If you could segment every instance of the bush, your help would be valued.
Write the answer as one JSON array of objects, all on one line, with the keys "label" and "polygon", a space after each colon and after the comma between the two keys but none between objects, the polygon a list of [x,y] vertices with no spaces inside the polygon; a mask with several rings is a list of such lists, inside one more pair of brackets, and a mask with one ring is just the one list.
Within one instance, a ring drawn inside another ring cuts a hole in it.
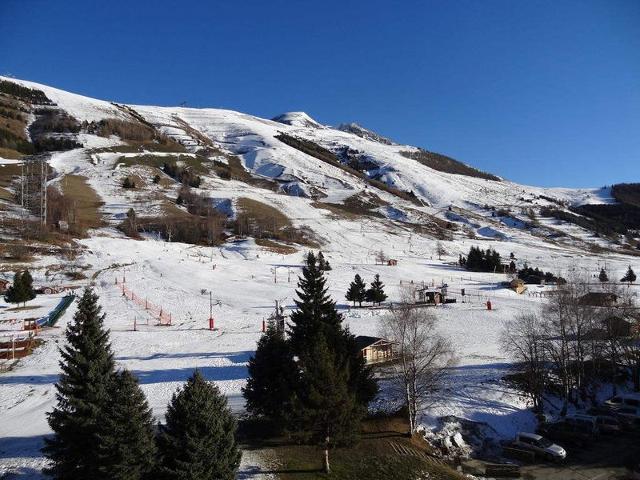
[{"label": "bush", "polygon": [[128,189],[135,189],[136,187],[135,182],[128,177],[126,177],[123,182],[122,185],[123,188]]},{"label": "bush", "polygon": [[165,173],[179,182],[183,184],[191,187],[198,188],[202,182],[202,178],[194,173],[191,169],[178,166],[174,163],[165,163],[162,169],[164,173]]}]

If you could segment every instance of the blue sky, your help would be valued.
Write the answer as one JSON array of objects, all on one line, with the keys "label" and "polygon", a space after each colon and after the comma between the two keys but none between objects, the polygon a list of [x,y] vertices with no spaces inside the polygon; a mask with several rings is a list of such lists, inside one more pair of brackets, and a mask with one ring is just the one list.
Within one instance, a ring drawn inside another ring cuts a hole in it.
[{"label": "blue sky", "polygon": [[291,110],[303,110],[326,125],[354,121],[400,142],[426,147],[519,182],[547,186],[598,186],[624,181],[640,181],[640,0],[572,1],[505,0],[379,1],[175,1],[111,0],[107,2],[73,1],[0,0],[0,72],[99,98],[132,103],[225,107],[267,117]]}]

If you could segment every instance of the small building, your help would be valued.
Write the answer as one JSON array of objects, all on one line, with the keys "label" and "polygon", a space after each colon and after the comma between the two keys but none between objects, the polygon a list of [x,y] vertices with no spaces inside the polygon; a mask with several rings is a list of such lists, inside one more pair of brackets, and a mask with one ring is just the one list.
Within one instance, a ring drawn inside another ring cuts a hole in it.
[{"label": "small building", "polygon": [[0,294],[5,294],[7,291],[11,283],[9,280],[1,279],[0,280]]},{"label": "small building", "polygon": [[509,284],[509,288],[513,290],[518,294],[522,294],[527,288],[525,283],[522,279],[518,278],[516,278],[510,281]]},{"label": "small building", "polygon": [[441,289],[429,288],[431,287],[418,287],[414,292],[414,301],[418,304],[437,305],[446,302],[446,292]]},{"label": "small building", "polygon": [[613,306],[617,303],[618,297],[615,293],[607,292],[590,292],[580,297],[580,303],[583,305],[599,307],[606,307]]},{"label": "small building", "polygon": [[397,259],[388,259],[387,264],[389,266],[397,266],[398,262]]},{"label": "small building", "polygon": [[362,355],[365,360],[366,364],[373,364],[391,361],[395,358],[393,348],[394,342],[379,337],[361,336],[355,336],[356,343]]}]

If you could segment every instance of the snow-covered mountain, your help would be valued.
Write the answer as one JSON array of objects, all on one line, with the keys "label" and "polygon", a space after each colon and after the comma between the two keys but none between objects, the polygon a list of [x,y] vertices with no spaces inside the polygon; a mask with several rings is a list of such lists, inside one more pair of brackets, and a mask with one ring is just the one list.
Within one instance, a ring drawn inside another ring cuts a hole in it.
[{"label": "snow-covered mountain", "polygon": [[[332,266],[327,285],[350,330],[357,335],[378,335],[385,309],[350,309],[343,296],[356,272],[368,282],[378,273],[392,302],[397,302],[408,285],[444,285],[459,302],[435,307],[440,331],[452,341],[460,364],[451,370],[446,400],[420,412],[420,422],[427,431],[448,415],[487,423],[503,438],[534,425],[534,419],[522,397],[502,381],[509,360],[498,342],[503,325],[519,313],[535,311],[546,302],[537,286],[522,295],[500,286],[505,274],[464,271],[456,262],[472,246],[495,249],[506,259],[566,276],[577,272],[591,276],[605,266],[610,278],[619,278],[635,259],[636,233],[593,232],[591,221],[572,206],[616,203],[611,189],[549,189],[517,184],[422,148],[397,144],[354,124],[334,128],[322,125],[304,112],[289,112],[270,120],[230,110],[130,105],[94,99],[31,82],[0,77],[0,278],[10,279],[13,272],[29,267],[37,286],[60,287],[93,285],[105,312],[117,363],[135,372],[158,420],[162,420],[173,391],[197,368],[220,388],[235,411],[242,411],[246,365],[276,299],[289,312],[294,306],[296,280],[306,251],[321,249]],[[3,437],[0,476],[33,472],[29,478],[42,478],[42,438],[51,432],[44,415],[54,407],[61,335],[73,314],[73,305],[55,326],[40,333],[45,343],[0,376],[0,423]],[[43,187],[37,182],[20,183],[22,169],[43,158],[51,168],[47,178],[49,235],[34,234],[25,225],[40,225],[39,198],[23,207],[23,186],[32,194]],[[59,295],[41,295],[25,309],[13,310],[0,298],[0,338],[22,335],[22,320],[44,316],[60,301]],[[160,326],[151,304],[172,318],[172,324]],[[209,330],[210,298],[214,299],[215,330]],[[244,478],[251,478],[255,467],[243,460]],[[398,262],[377,262],[380,252]],[[390,404],[383,388],[378,404]],[[484,305],[489,299],[495,307],[489,312]]]}]

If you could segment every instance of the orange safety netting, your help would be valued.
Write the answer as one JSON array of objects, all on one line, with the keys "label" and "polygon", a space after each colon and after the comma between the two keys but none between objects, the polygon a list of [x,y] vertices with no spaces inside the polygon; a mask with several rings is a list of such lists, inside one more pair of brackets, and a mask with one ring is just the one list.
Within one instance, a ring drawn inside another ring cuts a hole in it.
[{"label": "orange safety netting", "polygon": [[143,308],[151,314],[154,318],[158,319],[160,325],[171,325],[172,317],[171,312],[169,312],[161,306],[158,306],[149,301],[146,297],[141,297],[127,287],[124,282],[119,281],[116,277],[116,285],[119,285],[123,296],[137,305]]}]

